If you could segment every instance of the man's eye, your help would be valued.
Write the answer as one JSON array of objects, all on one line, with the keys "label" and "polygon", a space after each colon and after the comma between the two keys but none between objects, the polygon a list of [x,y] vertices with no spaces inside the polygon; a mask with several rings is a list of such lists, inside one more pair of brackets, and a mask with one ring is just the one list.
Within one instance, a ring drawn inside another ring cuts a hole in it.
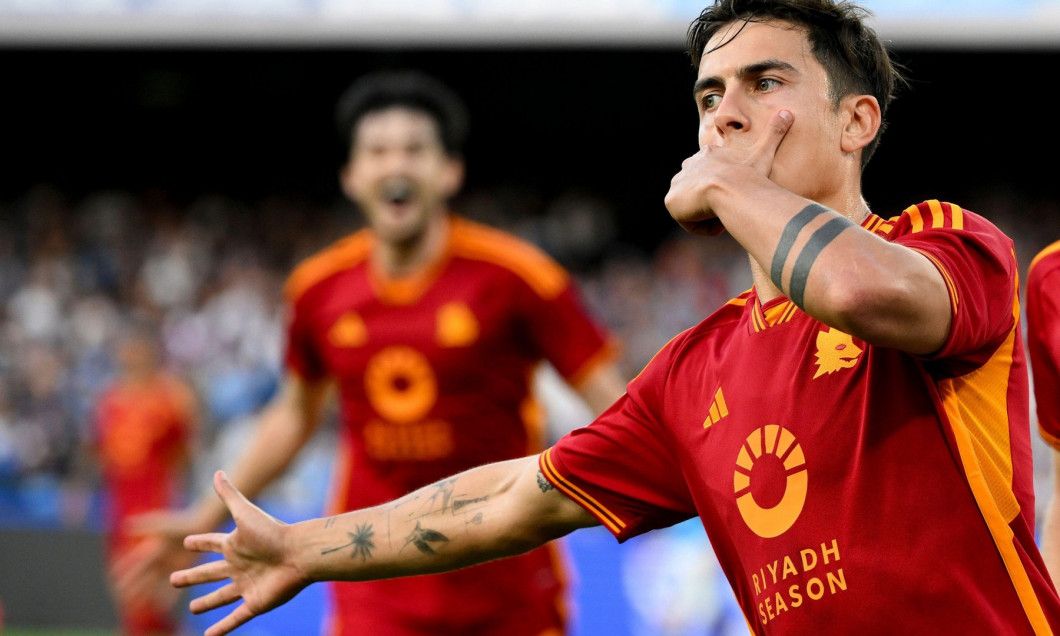
[{"label": "man's eye", "polygon": [[354,151],[358,157],[380,157],[383,153],[383,149],[376,146],[368,146],[361,144],[363,145],[355,146]]},{"label": "man's eye", "polygon": [[704,110],[711,110],[717,107],[721,99],[721,95],[717,94],[706,94],[701,98],[701,102]]},{"label": "man's eye", "polygon": [[757,90],[761,92],[766,92],[778,86],[780,81],[772,78],[762,78],[757,81]]}]

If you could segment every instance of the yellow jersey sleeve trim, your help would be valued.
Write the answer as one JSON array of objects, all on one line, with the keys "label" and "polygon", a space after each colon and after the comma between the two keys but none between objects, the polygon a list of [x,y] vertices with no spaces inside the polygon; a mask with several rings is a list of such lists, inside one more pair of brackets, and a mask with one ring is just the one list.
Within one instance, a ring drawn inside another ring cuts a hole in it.
[{"label": "yellow jersey sleeve trim", "polygon": [[522,279],[541,297],[547,300],[555,298],[567,287],[569,279],[567,272],[550,257],[538,248],[510,234],[463,219],[454,219],[451,230],[453,254],[467,258],[493,263],[511,271]]},{"label": "yellow jersey sleeve trim", "polygon": [[367,231],[360,231],[335,243],[331,246],[304,260],[292,271],[284,286],[284,297],[293,305],[309,288],[336,272],[358,265],[369,257],[371,246],[371,239]]},{"label": "yellow jersey sleeve trim", "polygon": [[959,306],[959,298],[956,287],[948,271],[939,260],[932,255],[920,249],[912,248],[917,252],[929,259],[942,276],[949,292],[952,306],[955,314]]},{"label": "yellow jersey sleeve trim", "polygon": [[1044,258],[1060,250],[1060,241],[1057,241],[1048,246],[1035,255],[1028,268],[1028,276],[1031,270]]},{"label": "yellow jersey sleeve trim", "polygon": [[619,534],[626,528],[626,524],[620,518],[579,488],[561,476],[556,470],[552,462],[550,454],[552,449],[548,449],[540,456],[539,465],[547,479],[561,491],[588,511],[599,520],[614,534]]},{"label": "yellow jersey sleeve trim", "polygon": [[1047,431],[1039,424],[1038,429],[1040,435],[1045,442],[1054,449],[1060,451],[1060,437],[1055,436]]}]

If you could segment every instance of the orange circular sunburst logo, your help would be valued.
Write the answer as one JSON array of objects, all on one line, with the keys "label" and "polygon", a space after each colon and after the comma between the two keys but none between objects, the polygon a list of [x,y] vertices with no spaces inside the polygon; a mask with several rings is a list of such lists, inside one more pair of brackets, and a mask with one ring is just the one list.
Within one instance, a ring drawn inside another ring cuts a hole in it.
[{"label": "orange circular sunburst logo", "polygon": [[368,398],[375,410],[384,418],[392,422],[402,424],[412,423],[425,417],[436,401],[438,392],[437,382],[431,366],[424,355],[410,347],[398,346],[384,349],[369,361],[365,375],[365,386]]},{"label": "orange circular sunburst logo", "polygon": [[799,517],[806,499],[808,484],[808,474],[802,449],[791,432],[777,425],[767,425],[751,433],[746,439],[740,450],[734,475],[734,487],[738,508],[744,521],[753,532],[764,538],[773,538],[787,531]]}]

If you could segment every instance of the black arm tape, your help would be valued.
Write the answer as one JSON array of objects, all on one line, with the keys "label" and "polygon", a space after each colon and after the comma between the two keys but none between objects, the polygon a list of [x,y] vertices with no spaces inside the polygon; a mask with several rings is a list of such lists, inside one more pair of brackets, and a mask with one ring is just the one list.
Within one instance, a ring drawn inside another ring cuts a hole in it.
[{"label": "black arm tape", "polygon": [[798,256],[793,267],[790,282],[789,297],[798,307],[803,308],[805,288],[810,270],[823,249],[853,223],[844,217],[836,217],[828,221],[813,233]]},{"label": "black arm tape", "polygon": [[782,289],[782,276],[783,268],[796,239],[801,230],[819,215],[829,211],[826,207],[816,203],[811,203],[789,220],[783,231],[772,260],[770,271],[770,278],[778,289]]}]

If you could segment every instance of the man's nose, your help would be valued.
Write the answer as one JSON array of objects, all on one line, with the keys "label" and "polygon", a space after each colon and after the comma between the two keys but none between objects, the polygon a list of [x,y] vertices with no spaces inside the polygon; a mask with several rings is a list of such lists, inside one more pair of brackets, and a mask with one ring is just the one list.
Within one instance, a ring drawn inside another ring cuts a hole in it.
[{"label": "man's nose", "polygon": [[738,91],[729,91],[724,94],[714,114],[714,124],[718,133],[724,136],[734,132],[747,130],[750,124],[750,120],[746,112],[745,106]]},{"label": "man's nose", "polygon": [[401,150],[396,150],[386,154],[384,164],[386,172],[393,174],[404,174],[408,172],[412,163],[412,157],[411,153]]}]

